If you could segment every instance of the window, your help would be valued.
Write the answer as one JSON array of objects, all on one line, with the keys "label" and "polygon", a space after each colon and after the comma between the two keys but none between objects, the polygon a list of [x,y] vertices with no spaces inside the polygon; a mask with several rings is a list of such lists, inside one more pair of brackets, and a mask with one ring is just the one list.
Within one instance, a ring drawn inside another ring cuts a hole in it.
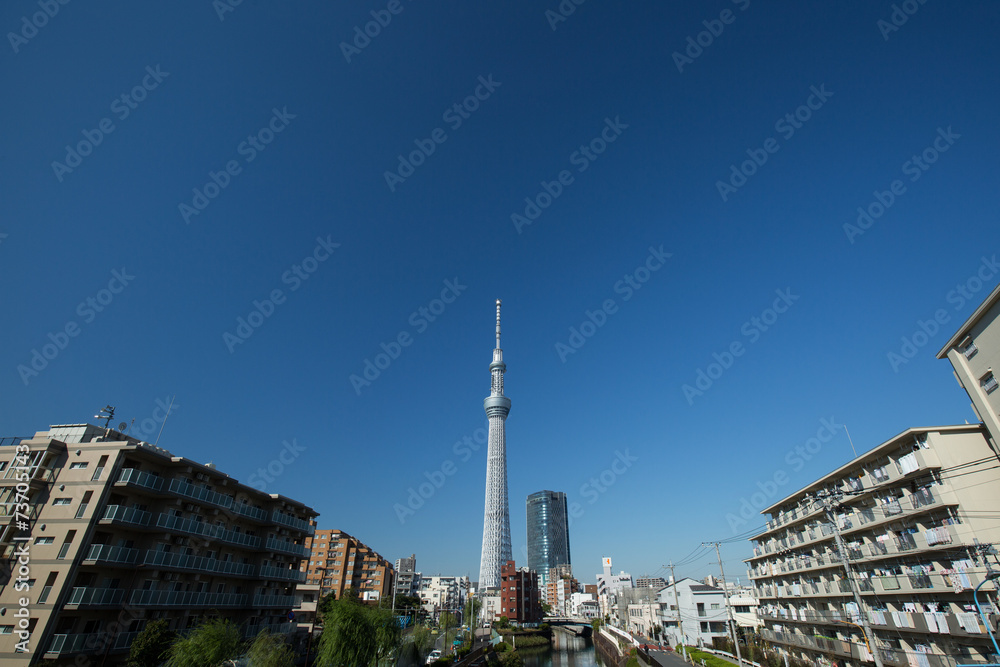
[{"label": "window", "polygon": [[86,512],[90,501],[92,497],[93,493],[92,491],[87,491],[84,496],[83,500],[78,509],[76,513],[76,518],[82,518]]},{"label": "window", "polygon": [[0,625],[0,635],[12,634],[14,625]]},{"label": "window", "polygon": [[73,462],[70,467],[71,470],[80,469],[86,469],[88,466],[88,462]]},{"label": "window", "polygon": [[57,559],[64,559],[67,554],[70,547],[75,537],[76,530],[69,530],[57,556]]},{"label": "window", "polygon": [[36,537],[34,543],[36,545],[48,545],[54,543],[54,537],[49,536],[47,537]]},{"label": "window", "polygon": [[59,506],[70,505],[73,499],[70,498],[55,498],[52,504],[55,506]]},{"label": "window", "polygon": [[719,608],[719,604],[717,603],[712,603],[711,605],[711,609],[714,610],[718,610]]},{"label": "window", "polygon": [[998,383],[992,371],[990,371],[980,379],[981,386],[988,394],[997,389]]},{"label": "window", "polygon": [[99,480],[100,477],[108,460],[108,456],[105,455],[100,458],[91,480],[94,481]]}]

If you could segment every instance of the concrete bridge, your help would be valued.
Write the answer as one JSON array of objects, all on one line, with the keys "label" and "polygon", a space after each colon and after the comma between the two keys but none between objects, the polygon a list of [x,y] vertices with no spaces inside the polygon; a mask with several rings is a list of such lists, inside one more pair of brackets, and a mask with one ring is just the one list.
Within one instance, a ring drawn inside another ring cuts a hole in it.
[{"label": "concrete bridge", "polygon": [[547,623],[554,629],[578,636],[587,637],[592,635],[592,627],[589,619],[566,617],[546,617],[543,622]]}]

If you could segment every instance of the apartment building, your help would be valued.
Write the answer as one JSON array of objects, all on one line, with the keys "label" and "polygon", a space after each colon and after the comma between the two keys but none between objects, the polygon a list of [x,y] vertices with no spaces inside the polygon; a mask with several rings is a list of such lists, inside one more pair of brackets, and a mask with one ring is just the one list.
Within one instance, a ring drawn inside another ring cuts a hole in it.
[{"label": "apartment building", "polygon": [[947,358],[952,365],[956,379],[969,395],[974,411],[986,428],[990,436],[994,453],[1000,456],[1000,392],[998,388],[1000,380],[1000,321],[1000,287],[998,285],[937,354],[938,359]]},{"label": "apartment building", "polygon": [[426,576],[420,575],[420,586],[418,594],[421,600],[421,606],[431,618],[438,620],[442,611],[449,611],[457,615],[461,615],[469,591],[471,587],[468,577],[441,576],[441,575]]},{"label": "apartment building", "polygon": [[652,577],[644,576],[635,578],[635,588],[651,588],[659,590],[666,586],[667,584],[666,580],[661,577]]},{"label": "apartment building", "polygon": [[[993,647],[975,612],[973,589],[982,583],[980,599],[988,604],[990,625],[996,627],[996,586],[983,578],[987,569],[981,547],[1000,542],[1000,524],[997,519],[1000,476],[986,430],[981,424],[908,429],[763,511],[770,517],[765,530],[753,537],[754,555],[747,561],[760,605],[759,614],[764,623],[761,636],[776,647],[814,664],[850,667],[872,661],[868,647],[879,652],[885,666],[953,667],[956,663],[986,663]],[[864,639],[862,614],[869,621],[873,636]],[[844,546],[838,550],[838,532]]]},{"label": "apartment building", "polygon": [[334,529],[317,530],[305,543],[309,558],[299,566],[306,577],[305,583],[319,586],[319,598],[332,593],[339,600],[346,589],[353,589],[361,600],[376,601],[383,597],[392,595],[394,573],[393,566],[379,554],[356,538],[342,531]]},{"label": "apartment building", "polygon": [[[185,630],[207,616],[222,616],[239,624],[246,638],[265,628],[285,634],[293,629],[286,616],[295,603],[299,561],[307,556],[304,543],[316,512],[297,501],[246,486],[216,469],[111,430],[87,424],[56,425],[25,440],[5,440],[0,453],[0,661],[3,665],[27,665],[43,658],[66,665],[99,658],[104,665],[123,664],[129,645],[148,620],[165,618],[172,630]],[[21,628],[31,633],[19,649]]]},{"label": "apartment building", "polygon": [[687,645],[711,646],[714,638],[728,636],[726,600],[723,590],[685,577],[657,592],[659,621],[670,644],[675,645],[683,641]]},{"label": "apartment building", "polygon": [[501,568],[501,615],[506,616],[513,625],[531,626],[540,622],[543,616],[541,604],[537,573],[527,567],[517,568],[513,560],[509,560]]},{"label": "apartment building", "polygon": [[581,590],[579,583],[572,575],[570,566],[566,565],[552,568],[548,572],[543,589],[544,593],[542,600],[549,605],[552,614],[560,616],[570,616],[572,607],[571,600],[573,594]]},{"label": "apartment building", "polygon": [[395,595],[400,596],[405,596],[418,597],[419,595],[421,574],[416,571],[416,559],[414,553],[410,557],[397,559],[395,562],[396,582],[394,587]]}]

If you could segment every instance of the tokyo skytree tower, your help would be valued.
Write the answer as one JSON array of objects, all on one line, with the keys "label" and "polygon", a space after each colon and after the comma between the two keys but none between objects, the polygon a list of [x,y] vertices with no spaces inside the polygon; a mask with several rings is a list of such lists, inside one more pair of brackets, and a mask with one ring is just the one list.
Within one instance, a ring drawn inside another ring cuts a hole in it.
[{"label": "tokyo skytree tower", "polygon": [[479,588],[500,588],[501,566],[512,558],[506,463],[505,421],[510,410],[511,400],[503,395],[503,379],[506,367],[503,361],[500,343],[500,314],[501,300],[496,300],[496,344],[491,365],[491,395],[483,401],[489,422],[484,524]]}]

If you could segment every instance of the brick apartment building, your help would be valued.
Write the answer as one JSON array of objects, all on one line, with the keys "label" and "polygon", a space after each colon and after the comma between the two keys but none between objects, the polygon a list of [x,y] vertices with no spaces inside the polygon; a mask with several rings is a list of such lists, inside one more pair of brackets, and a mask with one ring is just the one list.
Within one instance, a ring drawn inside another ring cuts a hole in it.
[{"label": "brick apartment building", "polygon": [[394,572],[393,566],[379,554],[356,538],[339,529],[316,530],[315,535],[306,539],[305,544],[309,554],[308,559],[302,562],[300,569],[305,575],[307,584],[319,586],[319,599],[332,592],[338,600],[346,590],[352,588],[357,592],[359,599],[373,601],[392,596]]},{"label": "brick apartment building", "polygon": [[532,625],[541,622],[543,615],[541,605],[537,574],[526,567],[516,568],[514,560],[509,560],[501,568],[500,615],[506,616],[511,623],[522,625]]}]

